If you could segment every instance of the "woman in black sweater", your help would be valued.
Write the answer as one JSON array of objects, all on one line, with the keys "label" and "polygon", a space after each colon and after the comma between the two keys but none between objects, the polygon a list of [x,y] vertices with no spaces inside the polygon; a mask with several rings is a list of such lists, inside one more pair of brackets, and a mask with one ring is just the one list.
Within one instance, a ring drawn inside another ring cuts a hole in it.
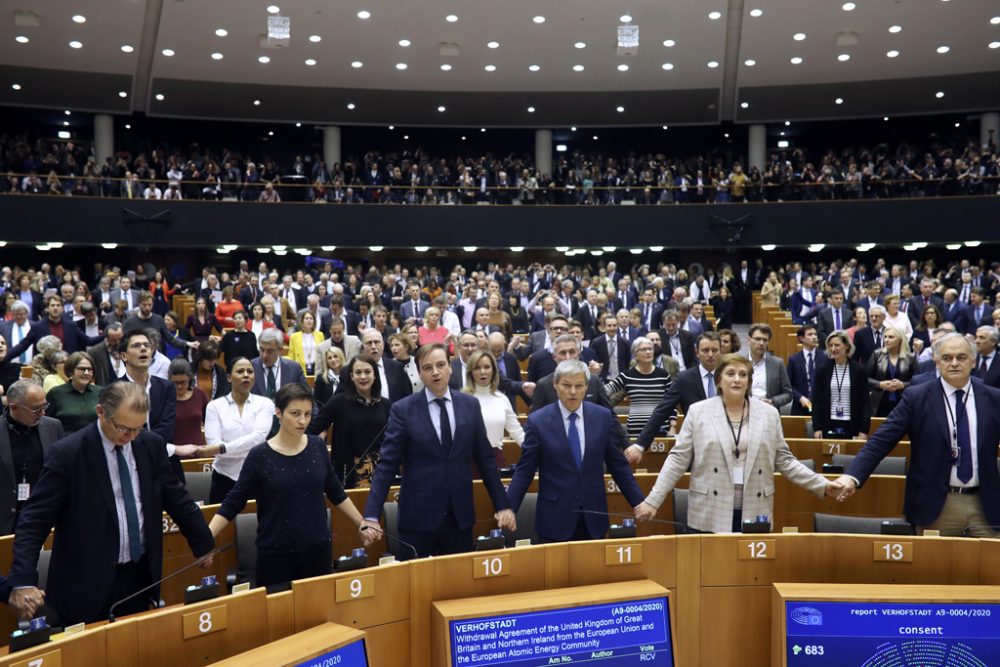
[{"label": "woman in black sweater", "polygon": [[331,456],[335,472],[346,489],[357,486],[358,473],[380,451],[385,428],[389,417],[389,401],[382,400],[380,378],[375,360],[367,355],[357,355],[347,364],[342,374],[344,391],[335,394],[321,409],[317,417],[309,426],[308,434],[322,434],[332,423],[333,431]]},{"label": "woman in black sweater", "polygon": [[867,439],[871,421],[871,409],[869,399],[868,376],[864,368],[850,358],[854,353],[854,346],[844,331],[835,331],[826,337],[826,352],[829,361],[822,364],[816,364],[815,380],[812,393],[812,412],[815,438],[840,439]]},{"label": "woman in black sweater", "polygon": [[234,330],[225,333],[220,344],[220,349],[228,366],[231,360],[244,357],[250,360],[256,359],[259,353],[255,334],[247,329],[247,314],[241,310],[235,312],[232,317],[235,326]]},{"label": "woman in black sweater", "polygon": [[332,536],[324,498],[328,499],[356,525],[360,525],[362,517],[345,492],[334,471],[322,438],[305,435],[312,414],[313,396],[308,387],[293,382],[282,387],[275,396],[276,413],[280,424],[278,434],[249,452],[235,487],[227,496],[208,526],[215,537],[242,511],[250,497],[257,501],[258,525],[256,544],[258,552],[256,585],[264,587],[330,573],[332,561]]}]

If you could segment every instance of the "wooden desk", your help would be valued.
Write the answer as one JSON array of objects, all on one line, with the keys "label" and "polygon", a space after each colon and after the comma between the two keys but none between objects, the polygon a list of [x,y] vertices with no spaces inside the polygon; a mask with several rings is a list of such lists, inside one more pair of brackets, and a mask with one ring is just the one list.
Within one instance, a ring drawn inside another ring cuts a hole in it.
[{"label": "wooden desk", "polygon": [[[365,640],[365,632],[338,624],[327,622],[271,643],[212,664],[210,667],[292,667],[354,642]],[[383,664],[372,659],[369,651],[369,664],[374,666]]]}]

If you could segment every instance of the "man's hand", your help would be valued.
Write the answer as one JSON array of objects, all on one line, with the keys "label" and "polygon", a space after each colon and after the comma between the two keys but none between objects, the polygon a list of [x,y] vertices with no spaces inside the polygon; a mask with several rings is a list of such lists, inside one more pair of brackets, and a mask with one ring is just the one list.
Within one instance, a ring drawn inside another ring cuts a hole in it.
[{"label": "man's hand", "polygon": [[811,410],[812,404],[809,398],[803,395],[799,400],[800,405],[807,410]]},{"label": "man's hand", "polygon": [[514,533],[517,530],[516,517],[515,513],[511,509],[506,509],[495,513],[495,518],[500,528]]},{"label": "man's hand", "polygon": [[[837,485],[838,491],[835,496],[838,501],[842,502],[852,496],[856,491],[857,485],[854,479],[847,475],[843,475],[830,485]],[[828,486],[827,493],[829,495],[829,484]]]},{"label": "man's hand", "polygon": [[198,567],[202,568],[207,570],[212,568],[214,564],[214,553],[209,551],[209,554],[204,555],[197,561]]},{"label": "man's hand", "polygon": [[192,444],[180,445],[175,446],[175,453],[178,457],[185,458],[189,458],[197,456],[199,452],[199,446]]},{"label": "man's hand", "polygon": [[773,405],[773,401],[771,399],[764,397],[765,398],[760,398],[759,400],[769,405]]},{"label": "man's hand", "polygon": [[640,462],[644,451],[642,447],[636,444],[633,444],[624,450],[624,454],[629,464],[636,465]]},{"label": "man's hand", "polygon": [[852,439],[856,440],[861,441],[866,441],[868,437],[869,436],[865,433],[859,433]]},{"label": "man's hand", "polygon": [[912,342],[912,346],[914,355],[919,355],[923,351],[924,345],[923,340],[918,338],[914,338]]},{"label": "man's hand", "polygon": [[34,616],[35,612],[44,602],[45,592],[35,587],[27,587],[13,590],[8,601],[9,606],[14,609],[20,620],[29,620]]},{"label": "man's hand", "polygon": [[534,391],[536,387],[536,383],[532,382],[524,382],[521,387],[523,392],[529,397],[532,397]]},{"label": "man's hand", "polygon": [[192,349],[199,349],[200,345],[200,341],[192,341],[188,343],[188,347]]},{"label": "man's hand", "polygon": [[383,532],[379,523],[371,521],[364,518],[359,526],[359,530],[361,534],[362,546],[367,547],[379,540],[382,536]]},{"label": "man's hand", "polygon": [[588,363],[588,370],[594,375],[600,375],[603,365],[593,360]]},{"label": "man's hand", "polygon": [[656,508],[644,501],[634,508],[635,517],[637,521],[645,521],[651,519],[656,515],[658,508]]},{"label": "man's hand", "polygon": [[821,430],[815,430],[813,434],[813,438],[816,439],[821,439],[823,438],[823,434]]}]

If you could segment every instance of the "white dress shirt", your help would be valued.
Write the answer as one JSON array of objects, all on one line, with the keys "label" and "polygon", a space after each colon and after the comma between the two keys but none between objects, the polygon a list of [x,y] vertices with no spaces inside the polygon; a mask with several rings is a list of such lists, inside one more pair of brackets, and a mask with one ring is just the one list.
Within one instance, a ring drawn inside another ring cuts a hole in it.
[{"label": "white dress shirt", "polygon": [[[425,388],[424,392],[428,405],[431,420],[439,441],[441,438],[441,407],[435,402],[439,397],[435,396],[430,390]],[[446,398],[445,408],[446,408],[453,440],[454,440],[456,425],[454,407],[450,389],[446,389],[445,393],[441,398]]]},{"label": "white dress shirt", "polygon": [[[958,461],[954,462],[951,469],[949,485],[956,487],[974,487],[979,486],[978,461],[977,413],[975,396],[970,379],[962,389],[967,397],[965,407],[969,428],[970,443],[972,459],[972,476],[968,482],[961,482],[958,477]],[[955,387],[940,379],[947,405],[945,409],[950,435],[955,427],[954,421],[956,406]],[[957,447],[957,442],[953,442],[948,444]]]},{"label": "white dress shirt", "polygon": [[213,463],[213,470],[234,481],[238,479],[243,464],[251,448],[265,442],[272,425],[272,421],[275,411],[274,403],[267,397],[252,394],[248,396],[241,413],[231,394],[210,401],[206,409],[204,436],[209,445],[225,444],[226,453],[217,455]]},{"label": "white dress shirt", "polygon": [[564,405],[561,400],[558,403],[567,437],[569,437],[570,419],[570,414],[577,414],[577,418],[575,424],[579,437],[581,452],[581,462],[585,454],[586,444],[583,409],[582,404],[573,412],[569,411]]},{"label": "white dress shirt", "polygon": [[[106,458],[115,504],[120,536],[117,563],[131,563],[131,553],[127,518],[115,445],[107,439],[99,423],[98,428]],[[122,447],[124,457],[128,466],[138,515],[139,529],[143,552],[145,548],[144,515],[138,475],[134,453],[131,442]]]}]

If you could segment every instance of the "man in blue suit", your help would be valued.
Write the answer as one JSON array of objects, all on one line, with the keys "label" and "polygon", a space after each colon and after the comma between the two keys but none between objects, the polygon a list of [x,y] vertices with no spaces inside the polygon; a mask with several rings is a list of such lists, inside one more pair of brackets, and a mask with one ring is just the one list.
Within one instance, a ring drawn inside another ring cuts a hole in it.
[{"label": "man in blue suit", "polygon": [[399,308],[401,317],[404,322],[411,319],[418,321],[422,319],[425,312],[430,304],[422,300],[420,294],[420,287],[418,283],[411,283],[407,289],[409,298],[403,301]]},{"label": "man in blue suit", "polygon": [[909,435],[911,452],[904,499],[904,515],[919,529],[936,529],[944,536],[996,537],[1000,526],[1000,474],[997,467],[997,444],[1000,440],[1000,391],[971,378],[975,357],[973,346],[959,333],[947,333],[934,343],[934,356],[941,378],[909,387],[886,421],[871,437],[839,480],[844,488],[838,499],[843,500],[863,485],[876,466],[904,436]]},{"label": "man in blue suit", "polygon": [[826,353],[818,348],[818,336],[815,325],[807,324],[799,328],[797,332],[797,337],[803,349],[790,357],[787,366],[788,377],[792,388],[793,399],[790,410],[790,415],[806,416],[811,414],[812,383],[816,368],[827,360]]},{"label": "man in blue suit", "polygon": [[360,529],[363,543],[367,546],[376,541],[381,533],[379,521],[390,485],[402,464],[403,476],[399,495],[398,530],[400,540],[413,546],[416,553],[404,548],[400,559],[467,552],[473,549],[472,529],[475,522],[471,467],[474,462],[492,501],[500,528],[516,530],[515,514],[510,510],[486,431],[479,403],[473,396],[448,389],[451,371],[445,347],[439,344],[421,346],[417,353],[417,364],[425,389],[392,404],[379,462],[374,474]]},{"label": "man in blue suit", "polygon": [[539,487],[536,511],[535,531],[542,543],[576,540],[603,539],[609,527],[604,471],[606,467],[633,508],[645,500],[622,451],[629,445],[616,426],[616,418],[610,410],[584,400],[591,374],[582,362],[570,359],[560,362],[553,377],[559,401],[530,414],[526,425],[522,453],[507,492],[509,503],[516,512],[538,470]]}]

